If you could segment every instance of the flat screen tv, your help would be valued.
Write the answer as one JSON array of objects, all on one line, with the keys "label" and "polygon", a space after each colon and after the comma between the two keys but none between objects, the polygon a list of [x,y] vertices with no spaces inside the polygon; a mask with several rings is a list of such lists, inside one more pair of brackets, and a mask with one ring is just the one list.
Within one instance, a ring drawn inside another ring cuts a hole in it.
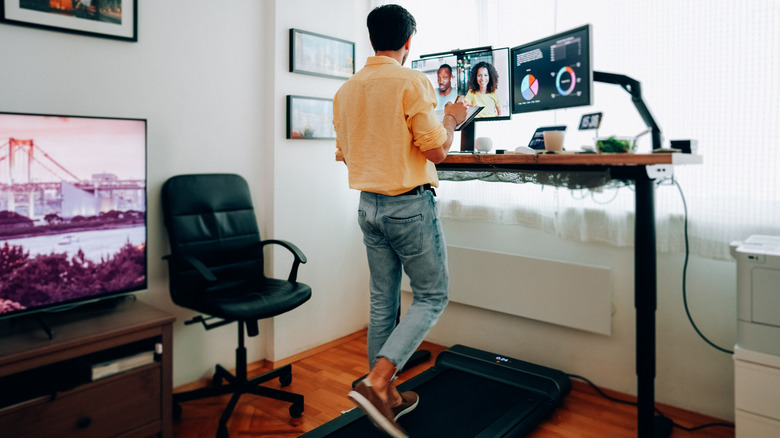
[{"label": "flat screen tv", "polygon": [[592,87],[591,26],[585,25],[580,27],[539,40],[511,48],[512,75],[513,79],[512,90],[512,114],[590,105],[592,104]]},{"label": "flat screen tv", "polygon": [[79,304],[137,291],[147,288],[146,151],[146,120],[134,119],[11,113],[0,112],[0,319],[51,310],[59,310]]}]

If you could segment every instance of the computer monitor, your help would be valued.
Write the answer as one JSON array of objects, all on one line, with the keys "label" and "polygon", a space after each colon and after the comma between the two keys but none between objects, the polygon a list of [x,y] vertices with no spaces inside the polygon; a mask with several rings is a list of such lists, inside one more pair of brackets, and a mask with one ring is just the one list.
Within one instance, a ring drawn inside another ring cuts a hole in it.
[{"label": "computer monitor", "polygon": [[443,110],[444,103],[454,101],[457,95],[463,96],[469,104],[483,106],[484,108],[474,121],[497,120],[505,120],[511,117],[511,75],[509,65],[509,48],[493,49],[489,47],[484,47],[423,56],[418,60],[412,61],[412,68],[425,73],[434,87],[438,99],[437,110]]},{"label": "computer monitor", "polygon": [[[509,57],[509,48],[492,49],[490,46],[422,56],[419,60],[412,61],[412,68],[421,71],[428,77],[435,89],[438,101],[436,111],[443,111],[445,102],[453,102],[458,95],[463,96],[467,103],[484,107],[474,120],[476,122],[511,119],[511,92],[512,84]],[[474,149],[474,127],[472,123],[461,131],[461,150],[470,151]]]},{"label": "computer monitor", "polygon": [[591,26],[590,24],[512,48],[510,55],[512,66],[512,95],[513,101],[511,110],[512,114],[590,105],[592,104],[592,85],[593,79],[591,49]]}]

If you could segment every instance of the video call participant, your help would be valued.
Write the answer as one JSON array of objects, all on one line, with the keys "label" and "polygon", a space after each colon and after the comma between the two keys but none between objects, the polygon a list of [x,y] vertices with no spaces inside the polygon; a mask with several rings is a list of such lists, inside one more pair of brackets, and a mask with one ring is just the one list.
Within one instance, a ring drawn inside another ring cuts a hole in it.
[{"label": "video call participant", "polygon": [[[435,112],[436,93],[429,79],[421,72],[402,67],[409,54],[412,35],[416,32],[415,18],[399,5],[385,5],[372,10],[367,18],[370,41],[375,52],[363,68],[342,85],[333,100],[333,122],[336,133],[336,156],[346,162],[350,187],[361,191],[358,209],[358,221],[364,236],[370,276],[370,307],[368,337],[369,374],[347,396],[371,417],[374,424],[393,437],[408,436],[395,420],[417,407],[419,396],[411,391],[400,393],[392,382],[397,370],[402,368],[436,323],[448,302],[448,275],[446,246],[432,187],[438,185],[435,164],[445,159],[453,139],[453,128],[466,119],[466,106],[462,102],[445,104],[443,122],[438,122]],[[396,319],[399,307],[402,269],[411,279],[413,302],[397,326]]]},{"label": "video call participant", "polygon": [[455,102],[458,93],[452,88],[452,69],[450,65],[445,63],[440,66],[437,73],[438,84],[437,101],[436,110],[444,109],[444,106],[449,102]]},{"label": "video call participant", "polygon": [[492,64],[485,62],[479,62],[471,69],[469,83],[469,89],[465,97],[465,101],[471,105],[482,106],[484,107],[476,117],[492,117],[501,116],[500,105],[500,100],[496,91],[498,86],[498,74],[495,68]]}]

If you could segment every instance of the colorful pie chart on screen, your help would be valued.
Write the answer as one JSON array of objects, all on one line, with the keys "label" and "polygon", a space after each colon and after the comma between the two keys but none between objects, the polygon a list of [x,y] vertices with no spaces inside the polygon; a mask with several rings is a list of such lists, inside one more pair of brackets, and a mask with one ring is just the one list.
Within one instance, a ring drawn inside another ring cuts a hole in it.
[{"label": "colorful pie chart on screen", "polygon": [[[575,87],[576,83],[576,78],[574,70],[570,66],[565,66],[558,71],[556,78],[556,87],[559,93],[564,96],[571,94]],[[565,85],[567,88],[563,89]]]},{"label": "colorful pie chart on screen", "polygon": [[529,74],[522,79],[521,85],[521,91],[522,95],[525,100],[530,100],[535,97],[538,93],[539,89],[539,84],[537,79],[533,75]]}]

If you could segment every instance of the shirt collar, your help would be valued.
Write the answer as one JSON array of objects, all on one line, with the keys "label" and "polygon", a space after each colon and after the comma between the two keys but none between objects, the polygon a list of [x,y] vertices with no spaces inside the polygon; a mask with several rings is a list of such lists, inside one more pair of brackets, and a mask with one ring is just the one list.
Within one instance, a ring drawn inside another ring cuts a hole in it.
[{"label": "shirt collar", "polygon": [[400,66],[402,65],[399,62],[393,58],[385,56],[369,56],[367,59],[366,65],[372,65],[393,64]]}]

